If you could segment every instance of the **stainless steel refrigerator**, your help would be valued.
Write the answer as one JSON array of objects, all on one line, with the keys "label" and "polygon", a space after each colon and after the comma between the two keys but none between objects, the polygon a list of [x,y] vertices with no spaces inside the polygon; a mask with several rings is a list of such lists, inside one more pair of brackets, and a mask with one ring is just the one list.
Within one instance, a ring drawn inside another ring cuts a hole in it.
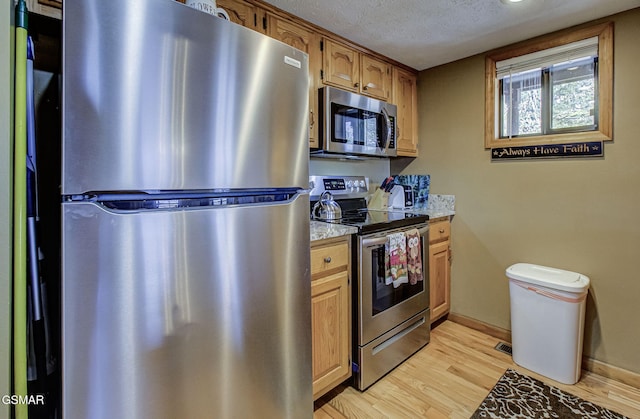
[{"label": "stainless steel refrigerator", "polygon": [[311,418],[313,414],[311,350],[308,167],[308,56],[302,52],[250,30],[171,0],[65,0],[63,16],[62,275],[62,406],[64,419],[132,418]]}]

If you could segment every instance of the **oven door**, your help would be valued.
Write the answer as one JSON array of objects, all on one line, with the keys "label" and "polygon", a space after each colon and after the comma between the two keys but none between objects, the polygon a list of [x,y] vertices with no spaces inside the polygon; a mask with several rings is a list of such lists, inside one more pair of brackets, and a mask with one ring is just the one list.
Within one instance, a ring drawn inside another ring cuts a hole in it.
[{"label": "oven door", "polygon": [[[420,312],[428,308],[429,303],[428,224],[420,224],[415,226],[372,234],[358,237],[358,270],[357,274],[358,284],[357,290],[358,344],[364,345],[385,333]],[[419,281],[413,285],[408,283],[400,284],[397,288],[392,284],[387,285],[385,279],[385,244],[387,240],[387,235],[396,232],[406,232],[413,228],[417,228],[420,236],[423,281]]]}]

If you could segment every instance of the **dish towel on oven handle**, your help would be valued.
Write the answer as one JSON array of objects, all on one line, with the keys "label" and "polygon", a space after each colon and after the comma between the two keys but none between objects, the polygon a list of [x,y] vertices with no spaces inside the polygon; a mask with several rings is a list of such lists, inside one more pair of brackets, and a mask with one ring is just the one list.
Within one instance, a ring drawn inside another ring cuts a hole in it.
[{"label": "dish towel on oven handle", "polygon": [[423,269],[421,256],[422,254],[421,247],[420,234],[417,229],[411,229],[405,233],[407,240],[407,259],[408,279],[410,284],[414,285],[418,282],[423,280]]},{"label": "dish towel on oven handle", "polygon": [[385,284],[388,285],[393,284],[394,288],[395,288],[404,283],[408,283],[407,268],[406,241],[406,235],[401,232],[387,235],[387,238],[385,246]]}]

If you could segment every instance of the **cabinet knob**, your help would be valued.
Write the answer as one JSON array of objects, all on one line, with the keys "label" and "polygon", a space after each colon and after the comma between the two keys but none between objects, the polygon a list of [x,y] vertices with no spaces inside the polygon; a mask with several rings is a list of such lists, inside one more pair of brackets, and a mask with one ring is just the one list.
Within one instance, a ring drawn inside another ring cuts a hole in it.
[{"label": "cabinet knob", "polygon": [[326,263],[330,263],[332,259],[330,258],[332,257],[328,256],[324,258],[324,262]]},{"label": "cabinet knob", "polygon": [[445,232],[445,231],[442,227],[440,230],[439,228],[439,233],[441,233],[441,234]]},{"label": "cabinet knob", "polygon": [[311,109],[310,112],[310,129],[313,129],[313,127],[315,123],[315,121],[313,109]]},{"label": "cabinet knob", "polygon": [[363,90],[366,90],[364,91],[368,90],[368,86],[365,85],[363,88]]},{"label": "cabinet knob", "polygon": [[355,83],[354,86],[355,87],[359,87],[359,83]]}]

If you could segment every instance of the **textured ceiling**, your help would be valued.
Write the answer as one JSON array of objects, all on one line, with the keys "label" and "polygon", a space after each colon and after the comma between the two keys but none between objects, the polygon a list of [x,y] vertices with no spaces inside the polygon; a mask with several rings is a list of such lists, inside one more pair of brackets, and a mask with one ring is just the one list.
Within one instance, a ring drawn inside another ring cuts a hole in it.
[{"label": "textured ceiling", "polygon": [[450,62],[492,49],[640,6],[640,0],[525,0],[521,3],[505,4],[499,0],[267,0],[266,2],[399,62],[419,70]]}]

